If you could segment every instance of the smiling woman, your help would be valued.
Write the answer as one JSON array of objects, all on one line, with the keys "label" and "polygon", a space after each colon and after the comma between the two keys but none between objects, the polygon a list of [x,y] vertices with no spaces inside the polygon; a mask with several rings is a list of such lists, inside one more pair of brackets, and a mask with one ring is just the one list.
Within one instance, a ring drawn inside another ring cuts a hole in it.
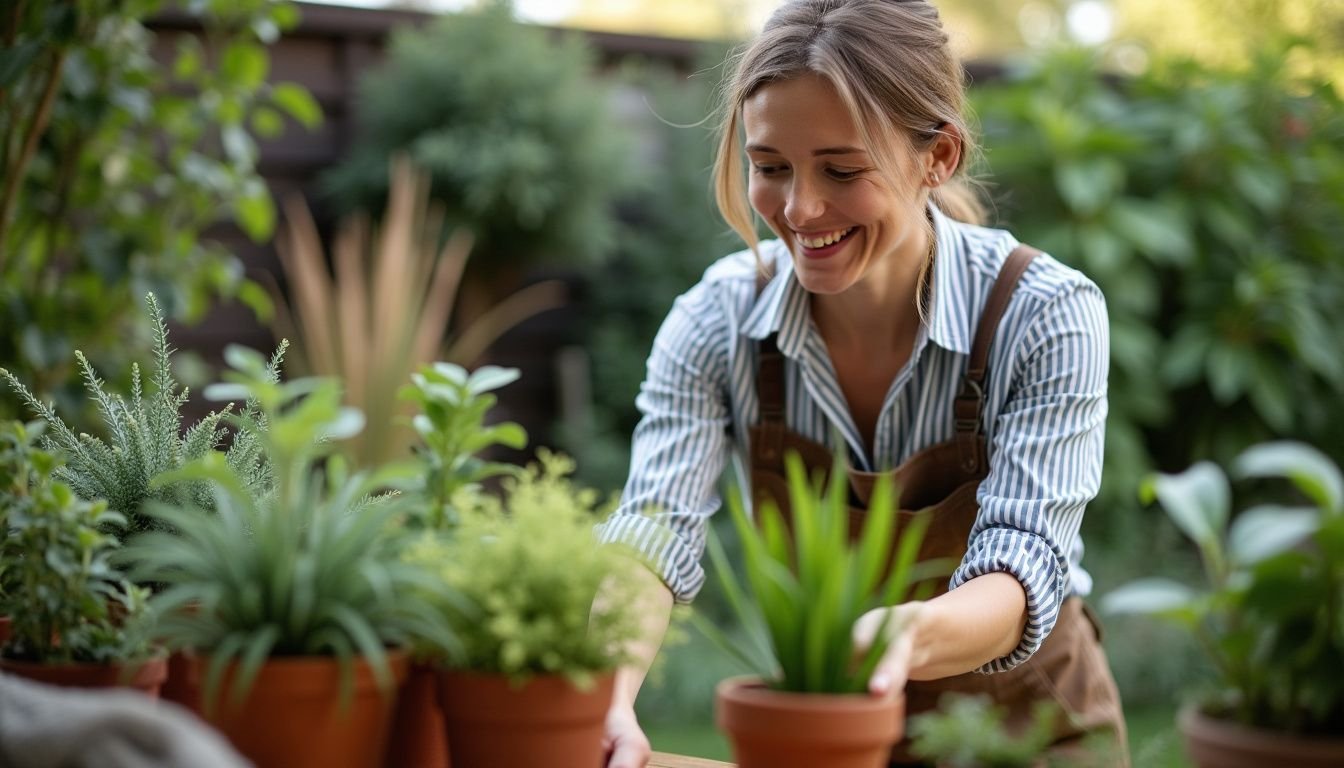
[{"label": "smiling woman", "polygon": [[[634,654],[643,662],[623,671],[608,724],[612,768],[639,766],[649,753],[631,708],[648,662],[657,650],[672,602],[690,602],[701,586],[707,519],[719,506],[716,484],[729,454],[741,463],[757,504],[772,502],[791,520],[783,469],[785,454],[797,453],[814,475],[845,472],[852,520],[862,520],[869,495],[883,474],[896,479],[901,509],[932,511],[920,558],[951,560],[957,568],[929,600],[910,600],[874,610],[853,625],[853,648],[860,655],[882,632],[902,630],[868,680],[872,695],[904,693],[909,713],[934,709],[945,692],[985,693],[1012,712],[1009,728],[1026,728],[1037,701],[1059,708],[1052,758],[1073,759],[1083,739],[1108,745],[1107,764],[1127,764],[1120,700],[1083,598],[1093,585],[1081,562],[1079,523],[1099,484],[1106,403],[1108,328],[1104,299],[1089,279],[1001,231],[978,226],[982,211],[961,172],[975,144],[963,114],[963,75],[934,6],[923,0],[796,0],[782,5],[739,58],[728,85],[714,182],[719,209],[749,248],[719,261],[675,304],[654,343],[638,404],[642,413],[621,508],[600,530],[605,539],[633,545],[653,567],[629,571],[644,586],[647,633]],[[891,754],[895,763],[919,762],[901,744]],[[757,242],[757,217],[776,238]]]}]

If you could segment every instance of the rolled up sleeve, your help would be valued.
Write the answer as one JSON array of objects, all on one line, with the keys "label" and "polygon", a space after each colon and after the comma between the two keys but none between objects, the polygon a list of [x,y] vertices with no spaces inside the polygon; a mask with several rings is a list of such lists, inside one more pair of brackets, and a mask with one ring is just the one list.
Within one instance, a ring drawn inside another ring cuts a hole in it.
[{"label": "rolled up sleeve", "polygon": [[1104,298],[1089,281],[1066,288],[1050,300],[1029,323],[1023,332],[1008,398],[994,422],[989,474],[977,492],[980,509],[965,558],[950,581],[953,588],[971,579],[992,572],[1009,572],[1021,582],[1026,595],[1028,618],[1023,636],[1016,649],[977,670],[988,673],[1008,670],[1032,657],[1052,630],[1069,588],[1069,553],[1076,543],[1085,507],[1098,491],[1101,479],[1109,361],[1109,330]]},{"label": "rolled up sleeve", "polygon": [[630,546],[658,573],[680,604],[690,602],[703,585],[705,574],[700,562],[705,547],[708,519],[720,506],[717,484],[725,464],[729,421],[726,324],[703,283],[677,300],[656,337],[636,404],[643,415],[634,435],[629,476],[617,511],[597,529],[600,541]]}]

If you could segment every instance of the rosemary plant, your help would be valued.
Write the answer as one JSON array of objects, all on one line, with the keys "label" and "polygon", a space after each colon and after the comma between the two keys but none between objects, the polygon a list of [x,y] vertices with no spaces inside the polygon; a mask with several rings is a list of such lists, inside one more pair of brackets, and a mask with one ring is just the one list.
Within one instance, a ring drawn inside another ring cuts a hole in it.
[{"label": "rosemary plant", "polygon": [[[228,435],[223,422],[234,406],[232,402],[183,432],[181,408],[188,401],[189,390],[180,387],[172,374],[168,331],[161,308],[152,293],[145,296],[154,331],[153,372],[148,393],[143,391],[140,364],[132,365],[132,384],[129,399],[107,391],[105,384],[81,351],[75,353],[89,396],[97,404],[107,439],[76,432],[59,417],[52,406],[42,402],[7,370],[0,367],[0,373],[35,414],[50,425],[50,430],[41,440],[42,447],[60,451],[67,461],[54,475],[84,500],[106,499],[108,508],[126,517],[131,531],[145,529],[151,522],[140,511],[146,499],[176,504],[190,502],[204,509],[213,509],[213,499],[208,482],[189,480],[151,487],[152,480],[163,472],[176,469],[217,449]],[[259,493],[271,485],[271,469],[256,432],[250,429],[238,430],[226,451],[227,461],[248,489]],[[276,381],[287,343],[282,341],[266,367],[271,380]],[[243,422],[264,430],[265,422],[256,411],[256,402],[248,401],[243,410],[252,416]]]}]

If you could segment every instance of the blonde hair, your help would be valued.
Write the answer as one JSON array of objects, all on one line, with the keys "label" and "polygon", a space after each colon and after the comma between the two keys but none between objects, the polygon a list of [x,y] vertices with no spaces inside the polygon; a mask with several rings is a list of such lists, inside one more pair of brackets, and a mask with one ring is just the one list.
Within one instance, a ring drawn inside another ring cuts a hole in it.
[{"label": "blonde hair", "polygon": [[[984,208],[963,168],[978,148],[966,119],[962,66],[952,54],[937,11],[927,0],[795,0],[782,5],[769,19],[759,37],[737,55],[734,76],[724,85],[719,143],[712,179],[716,201],[724,220],[757,252],[755,221],[747,198],[739,130],[742,104],[764,86],[813,72],[830,81],[847,107],[878,167],[894,191],[920,184],[928,170],[921,168],[913,180],[897,178],[900,151],[913,154],[931,146],[940,133],[961,136],[961,155],[953,175],[930,192],[936,206],[950,217],[977,225],[985,220]],[[921,309],[932,258],[924,263],[919,279]]]}]

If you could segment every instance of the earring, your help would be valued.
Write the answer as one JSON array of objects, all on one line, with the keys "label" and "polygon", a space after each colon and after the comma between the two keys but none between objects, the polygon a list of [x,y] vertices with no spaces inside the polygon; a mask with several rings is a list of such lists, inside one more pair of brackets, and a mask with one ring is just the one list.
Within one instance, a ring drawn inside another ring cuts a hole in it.
[{"label": "earring", "polygon": [[933,187],[938,186],[941,180],[939,174],[935,171],[929,174],[928,178],[928,182],[929,186]]}]

